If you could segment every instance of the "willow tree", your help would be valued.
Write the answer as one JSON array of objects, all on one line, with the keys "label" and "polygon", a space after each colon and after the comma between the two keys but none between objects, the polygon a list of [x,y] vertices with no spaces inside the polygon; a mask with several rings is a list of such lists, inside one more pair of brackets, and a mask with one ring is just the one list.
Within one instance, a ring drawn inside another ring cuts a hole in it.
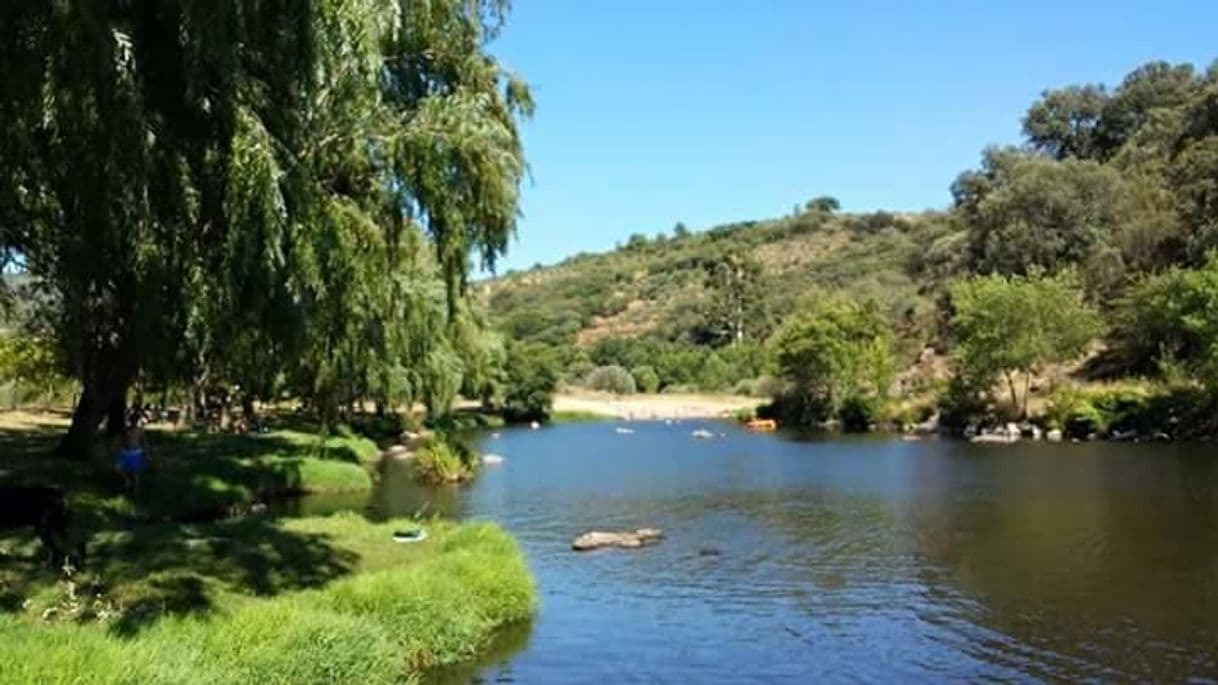
[{"label": "willow tree", "polygon": [[[516,120],[532,110],[528,90],[487,55],[486,46],[505,19],[502,0],[322,0],[308,4],[284,0],[58,0],[45,3],[7,3],[0,11],[0,117],[0,231],[5,257],[35,277],[55,314],[57,337],[83,388],[62,450],[74,452],[86,446],[105,417],[121,418],[129,386],[140,372],[202,383],[216,373],[264,390],[275,373],[307,379],[305,389],[330,407],[342,396],[340,387],[355,371],[388,389],[391,375],[407,379],[448,344],[445,317],[434,317],[437,296],[451,319],[463,294],[472,255],[492,266],[515,228],[518,184],[525,170]],[[432,252],[433,270],[416,269],[420,249]]]}]

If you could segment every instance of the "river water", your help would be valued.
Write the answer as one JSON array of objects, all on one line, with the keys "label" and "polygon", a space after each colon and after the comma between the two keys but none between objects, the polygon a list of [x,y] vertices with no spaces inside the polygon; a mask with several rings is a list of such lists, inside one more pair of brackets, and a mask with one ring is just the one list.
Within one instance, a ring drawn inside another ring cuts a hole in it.
[{"label": "river water", "polygon": [[[645,683],[898,682],[960,680],[1137,680],[1218,682],[1218,450],[1206,445],[1061,444],[973,445],[954,441],[840,437],[804,440],[780,434],[750,435],[725,422],[628,423],[634,434],[617,433],[612,423],[570,425],[536,430],[508,430],[482,441],[482,449],[506,457],[467,488],[419,489],[403,473],[387,472],[370,505],[377,515],[415,514],[421,509],[461,518],[498,520],[519,539],[539,582],[542,606],[532,625],[505,635],[491,658],[440,679],[448,682]],[[648,549],[574,553],[569,548],[574,536],[589,529],[628,529],[660,526],[666,539]],[[716,438],[695,440],[690,431],[706,426]]]}]

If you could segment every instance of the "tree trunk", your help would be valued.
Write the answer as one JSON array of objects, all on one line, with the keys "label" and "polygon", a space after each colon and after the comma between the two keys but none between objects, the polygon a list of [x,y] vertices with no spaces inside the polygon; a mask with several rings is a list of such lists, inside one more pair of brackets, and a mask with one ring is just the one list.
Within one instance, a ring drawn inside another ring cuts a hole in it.
[{"label": "tree trunk", "polygon": [[122,432],[126,403],[126,394],[133,375],[112,367],[104,373],[93,375],[85,379],[83,390],[73,412],[71,424],[56,449],[56,455],[82,459],[87,458],[98,429],[103,421],[107,421],[108,432],[116,427],[118,432]]},{"label": "tree trunk", "polygon": [[1028,417],[1028,409],[1030,390],[1031,372],[1025,372],[1024,385],[1023,402],[1021,415],[1021,419],[1026,420]]},{"label": "tree trunk", "polygon": [[1015,380],[1013,374],[1009,371],[1004,371],[1004,375],[1007,381],[1010,395],[1012,412],[1013,411],[1019,412],[1019,405]]},{"label": "tree trunk", "polygon": [[256,421],[256,410],[254,396],[251,394],[245,394],[242,398],[242,407],[243,419],[246,423],[247,429],[251,429]]},{"label": "tree trunk", "polygon": [[112,397],[107,407],[106,428],[105,436],[110,437],[118,436],[122,434],[126,426],[126,417],[127,411],[126,392],[125,390]]}]

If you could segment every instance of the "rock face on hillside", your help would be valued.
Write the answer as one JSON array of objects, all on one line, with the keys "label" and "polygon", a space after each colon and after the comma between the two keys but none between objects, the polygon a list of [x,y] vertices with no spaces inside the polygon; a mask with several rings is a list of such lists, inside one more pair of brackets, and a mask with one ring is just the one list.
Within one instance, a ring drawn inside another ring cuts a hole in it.
[{"label": "rock face on hillside", "polygon": [[655,528],[643,528],[630,532],[613,532],[593,531],[582,534],[573,541],[572,549],[576,551],[587,551],[604,548],[639,548],[658,541],[662,538],[662,530]]}]

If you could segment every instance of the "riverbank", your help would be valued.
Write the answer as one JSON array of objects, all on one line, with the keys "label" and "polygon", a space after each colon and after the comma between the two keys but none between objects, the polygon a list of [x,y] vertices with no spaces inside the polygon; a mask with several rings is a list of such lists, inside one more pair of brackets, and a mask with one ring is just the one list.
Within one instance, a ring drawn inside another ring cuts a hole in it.
[{"label": "riverbank", "polygon": [[566,392],[555,397],[553,407],[555,414],[594,416],[630,420],[715,418],[727,417],[742,409],[754,409],[764,403],[762,399],[731,395],[699,394],[657,394],[617,395],[589,392]]},{"label": "riverbank", "polygon": [[[75,537],[87,543],[87,565],[69,575],[45,565],[44,550],[31,529],[3,530],[0,539],[0,682],[149,683],[271,682],[397,682],[415,679],[427,669],[455,664],[478,654],[500,627],[530,618],[537,599],[532,577],[514,540],[496,525],[400,520],[374,524],[351,512],[330,517],[274,518],[260,504],[291,493],[329,493],[371,490],[370,464],[381,454],[373,441],[345,430],[323,437],[304,424],[283,422],[264,433],[240,435],[157,428],[147,433],[154,463],[134,497],[124,493],[107,449],[71,461],[50,456],[66,423],[59,413],[0,414],[0,477],[4,484],[45,484],[64,489],[73,513]],[[393,531],[420,526],[428,532],[425,542],[394,543]]]},{"label": "riverbank", "polygon": [[75,511],[83,513],[93,526],[106,526],[114,518],[148,521],[179,520],[209,520],[245,509],[254,503],[293,494],[370,491],[373,482],[368,467],[381,453],[374,441],[341,427],[325,437],[304,421],[272,420],[266,433],[215,433],[153,425],[146,433],[152,463],[133,499],[123,496],[123,484],[114,466],[115,445],[99,445],[93,454],[67,459],[53,456],[54,447],[68,425],[66,412],[7,412],[0,415],[0,479],[12,483],[53,485],[65,489]]},{"label": "riverbank", "polygon": [[199,526],[152,526],[107,534],[95,543],[95,561],[89,572],[38,590],[20,613],[0,617],[0,681],[95,683],[339,682],[386,683],[417,679],[425,671],[470,659],[486,646],[498,628],[530,618],[537,600],[533,581],[517,544],[498,525],[427,522],[428,540],[412,544],[393,543],[392,532],[415,522],[400,520],[375,525],[352,513],[329,517],[274,520],[256,518]]}]

